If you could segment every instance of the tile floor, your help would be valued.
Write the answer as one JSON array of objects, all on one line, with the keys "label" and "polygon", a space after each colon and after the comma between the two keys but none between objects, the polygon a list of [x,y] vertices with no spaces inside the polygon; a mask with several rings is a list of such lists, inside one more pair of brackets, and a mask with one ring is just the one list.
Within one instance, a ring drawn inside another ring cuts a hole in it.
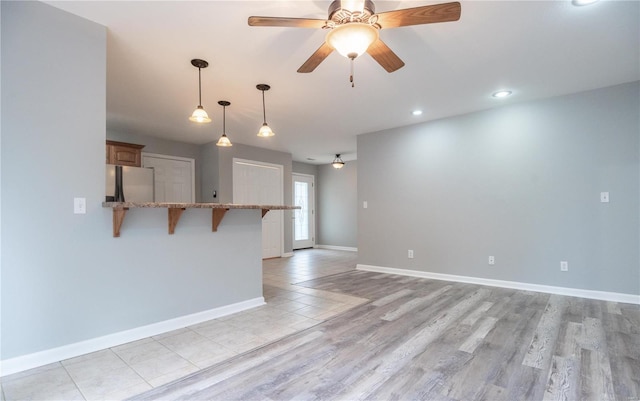
[{"label": "tile floor", "polygon": [[127,398],[228,359],[319,323],[366,301],[366,299],[299,286],[295,284],[318,277],[322,277],[355,269],[356,254],[351,252],[315,249],[296,251],[293,257],[265,260],[263,264],[264,294],[267,305],[119,346],[51,364],[38,368],[1,378],[0,401],[25,400],[117,400]]}]

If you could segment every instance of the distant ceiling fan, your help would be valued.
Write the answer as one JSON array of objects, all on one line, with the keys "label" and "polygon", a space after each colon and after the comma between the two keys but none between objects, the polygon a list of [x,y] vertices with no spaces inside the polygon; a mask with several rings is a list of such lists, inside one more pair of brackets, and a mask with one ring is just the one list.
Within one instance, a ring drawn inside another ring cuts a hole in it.
[{"label": "distant ceiling fan", "polygon": [[460,18],[461,6],[459,2],[454,2],[389,11],[376,14],[374,3],[370,0],[334,0],[328,8],[328,20],[320,19],[251,16],[247,21],[250,26],[296,27],[305,28],[320,28],[329,30],[325,41],[296,72],[303,73],[310,73],[330,54],[335,50],[352,61],[365,52],[369,53],[387,72],[391,73],[403,67],[404,63],[379,37],[379,29],[443,22],[456,21]]}]

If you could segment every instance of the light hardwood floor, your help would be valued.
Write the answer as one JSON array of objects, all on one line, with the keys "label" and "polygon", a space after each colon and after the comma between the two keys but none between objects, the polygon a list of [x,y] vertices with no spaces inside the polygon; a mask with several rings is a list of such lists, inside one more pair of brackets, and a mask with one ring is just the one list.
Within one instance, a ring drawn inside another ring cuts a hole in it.
[{"label": "light hardwood floor", "polygon": [[[418,400],[555,400],[632,401],[640,398],[640,306],[483,286],[356,271],[348,271],[295,284],[314,290],[369,300],[319,324],[132,398],[138,400],[172,399],[223,400]],[[275,298],[291,284],[284,281],[270,281],[265,291]],[[323,251],[308,251],[308,258],[321,257]]]}]

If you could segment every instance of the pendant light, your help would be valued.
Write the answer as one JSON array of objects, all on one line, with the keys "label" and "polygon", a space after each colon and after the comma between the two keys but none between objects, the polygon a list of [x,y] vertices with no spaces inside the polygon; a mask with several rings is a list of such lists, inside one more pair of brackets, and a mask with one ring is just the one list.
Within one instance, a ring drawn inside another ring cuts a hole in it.
[{"label": "pendant light", "polygon": [[264,92],[270,89],[270,86],[266,84],[259,84],[255,87],[262,92],[263,114],[263,124],[258,132],[257,136],[262,137],[270,137],[276,135],[267,124],[266,119],[266,114],[265,101]]},{"label": "pendant light", "polygon": [[230,105],[230,102],[221,100],[222,101],[217,101],[219,105],[223,106],[223,131],[222,135],[217,142],[216,145],[220,147],[231,147],[232,145],[226,134],[226,107]]},{"label": "pendant light", "polygon": [[194,67],[198,68],[199,82],[199,102],[197,107],[189,118],[189,120],[194,122],[201,123],[208,123],[212,121],[208,116],[202,105],[201,98],[201,69],[208,67],[208,62],[204,60],[198,59],[194,59],[190,61]]},{"label": "pendant light", "polygon": [[340,154],[336,154],[336,156],[332,163],[332,166],[336,169],[341,169],[344,165],[345,164],[341,158],[340,159]]}]

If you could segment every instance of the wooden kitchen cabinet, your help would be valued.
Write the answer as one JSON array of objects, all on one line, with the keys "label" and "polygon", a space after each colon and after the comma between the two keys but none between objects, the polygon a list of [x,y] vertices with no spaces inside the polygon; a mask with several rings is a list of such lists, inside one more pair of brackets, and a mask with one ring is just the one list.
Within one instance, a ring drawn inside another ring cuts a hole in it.
[{"label": "wooden kitchen cabinet", "polygon": [[141,151],[144,147],[144,145],[126,143],[106,140],[106,163],[109,164],[138,167],[141,167]]}]

